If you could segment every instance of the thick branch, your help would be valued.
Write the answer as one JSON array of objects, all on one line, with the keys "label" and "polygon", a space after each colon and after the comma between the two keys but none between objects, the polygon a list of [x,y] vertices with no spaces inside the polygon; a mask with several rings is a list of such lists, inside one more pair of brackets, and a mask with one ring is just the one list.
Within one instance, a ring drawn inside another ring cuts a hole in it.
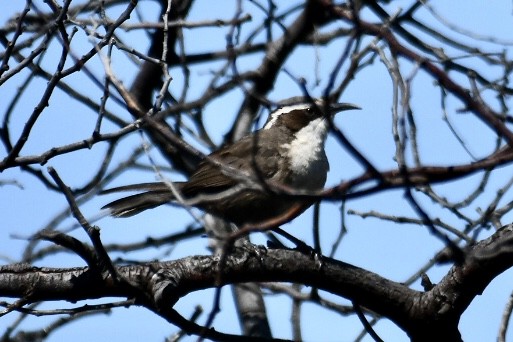
[{"label": "thick branch", "polygon": [[[320,262],[311,256],[288,250],[272,250],[262,251],[258,254],[237,251],[227,257],[219,271],[220,259],[214,256],[196,256],[168,262],[118,267],[118,273],[128,282],[116,284],[111,278],[101,279],[90,272],[88,268],[57,269],[33,267],[23,264],[0,267],[0,296],[23,298],[26,303],[48,300],[63,300],[72,301],[106,297],[139,297],[141,303],[154,310],[172,305],[180,298],[193,291],[234,283],[277,281],[299,283],[318,288],[346,298],[392,320],[402,328],[415,340],[447,336],[459,339],[457,326],[460,316],[476,295],[480,294],[495,277],[513,265],[513,225],[509,225],[496,232],[493,236],[476,244],[468,250],[463,264],[454,266],[440,283],[427,292],[415,291],[402,284],[384,278],[376,274],[333,259],[322,258]],[[141,291],[145,292],[145,298],[140,298]]]},{"label": "thick branch", "polygon": [[[321,263],[311,256],[288,250],[268,250],[258,255],[236,252],[228,256],[219,275],[219,257],[209,256],[194,256],[170,262],[118,267],[119,276],[125,278],[131,285],[148,292],[148,297],[152,297],[154,305],[172,304],[187,293],[217,286],[220,278],[222,285],[254,281],[280,281],[301,283],[319,288],[344,297],[350,298],[375,311],[391,317],[396,317],[398,313],[406,312],[413,299],[421,294],[403,285],[383,278],[376,274],[342,262],[327,258],[323,258]],[[23,264],[0,267],[0,296],[26,298],[28,302],[51,300],[83,300],[108,296],[115,297],[130,297],[137,293],[125,285],[116,283],[109,277],[105,280],[93,276],[87,267],[67,269],[47,268],[38,268]]]},{"label": "thick branch", "polygon": [[455,341],[461,340],[457,327],[460,317],[476,296],[481,294],[491,281],[500,274],[513,266],[513,225],[511,224],[502,228],[489,238],[482,241],[471,247],[467,253],[465,261],[460,265],[454,265],[443,279],[429,291],[424,293],[417,301],[413,302],[410,313],[411,319],[406,321],[403,327],[414,341],[450,340]]}]

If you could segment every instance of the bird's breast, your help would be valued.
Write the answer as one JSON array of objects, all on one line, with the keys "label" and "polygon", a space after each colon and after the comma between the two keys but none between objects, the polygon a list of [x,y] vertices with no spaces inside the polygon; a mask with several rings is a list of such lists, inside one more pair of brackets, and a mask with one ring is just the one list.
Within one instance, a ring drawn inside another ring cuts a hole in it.
[{"label": "bird's breast", "polygon": [[324,142],[326,138],[327,130],[327,124],[324,119],[321,118],[311,121],[310,124],[295,133],[294,137],[290,143],[285,144],[283,152],[287,161],[290,172],[290,185],[299,189],[310,190],[319,190],[324,186],[329,168],[329,164],[324,149]]}]

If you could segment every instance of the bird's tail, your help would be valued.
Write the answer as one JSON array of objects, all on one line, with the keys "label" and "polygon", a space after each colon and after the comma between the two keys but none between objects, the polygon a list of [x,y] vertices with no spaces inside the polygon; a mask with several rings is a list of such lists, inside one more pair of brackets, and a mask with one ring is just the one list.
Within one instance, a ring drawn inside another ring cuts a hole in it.
[{"label": "bird's tail", "polygon": [[[101,192],[101,194],[106,194],[124,191],[143,191],[143,192],[118,199],[103,206],[102,209],[110,211],[110,215],[117,217],[129,217],[137,214],[145,210],[153,208],[172,201],[175,197],[172,192],[169,185],[163,182],[157,182],[155,183],[143,183],[124,186],[107,189]],[[173,183],[179,190],[181,183]]]}]

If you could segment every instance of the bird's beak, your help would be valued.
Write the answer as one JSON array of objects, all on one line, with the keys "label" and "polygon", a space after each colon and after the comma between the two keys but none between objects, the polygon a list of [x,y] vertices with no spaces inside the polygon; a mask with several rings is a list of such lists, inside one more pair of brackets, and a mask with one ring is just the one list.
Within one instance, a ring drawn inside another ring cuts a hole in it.
[{"label": "bird's beak", "polygon": [[334,103],[329,106],[330,114],[333,115],[342,111],[351,110],[359,110],[362,108],[358,106],[350,103]]}]

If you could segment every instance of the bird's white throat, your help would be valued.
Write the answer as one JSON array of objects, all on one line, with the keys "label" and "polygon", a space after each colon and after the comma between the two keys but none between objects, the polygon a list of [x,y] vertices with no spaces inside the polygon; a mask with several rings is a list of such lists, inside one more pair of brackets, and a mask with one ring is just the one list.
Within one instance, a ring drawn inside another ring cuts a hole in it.
[{"label": "bird's white throat", "polygon": [[328,165],[324,151],[324,143],[327,135],[328,127],[328,123],[325,118],[318,118],[313,120],[306,126],[295,133],[294,138],[291,143],[286,145],[288,155],[291,169],[296,175],[312,175],[319,172],[327,172],[328,168]]}]

